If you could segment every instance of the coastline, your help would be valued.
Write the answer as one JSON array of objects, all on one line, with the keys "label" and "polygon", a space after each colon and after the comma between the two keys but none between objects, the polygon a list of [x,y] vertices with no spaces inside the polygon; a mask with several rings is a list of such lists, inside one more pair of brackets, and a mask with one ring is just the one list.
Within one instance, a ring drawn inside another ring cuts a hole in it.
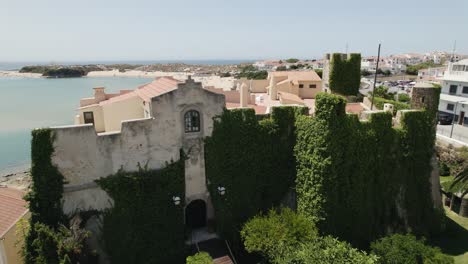
[{"label": "coastline", "polygon": [[13,169],[13,168],[10,170],[0,171],[0,187],[6,187],[18,189],[23,190],[25,191],[29,189],[31,183],[30,170],[30,166],[29,164]]},{"label": "coastline", "polygon": [[32,78],[41,78],[43,77],[42,74],[38,73],[21,73],[18,71],[7,71],[1,70],[0,73],[0,77],[15,77]]},{"label": "coastline", "polygon": [[[78,78],[103,78],[107,77],[130,78],[154,78],[166,76],[169,76],[182,81],[186,80],[188,76],[192,76],[195,81],[202,82],[203,86],[208,87],[213,87],[220,88],[228,90],[234,88],[235,78],[233,77],[221,77],[217,75],[213,74],[203,74],[191,72],[176,72],[154,71],[130,70],[123,72],[118,71],[120,70],[110,70],[108,71],[91,71],[85,76]],[[18,71],[0,71],[0,78],[4,77],[9,78],[48,78],[36,73],[21,73]]]}]

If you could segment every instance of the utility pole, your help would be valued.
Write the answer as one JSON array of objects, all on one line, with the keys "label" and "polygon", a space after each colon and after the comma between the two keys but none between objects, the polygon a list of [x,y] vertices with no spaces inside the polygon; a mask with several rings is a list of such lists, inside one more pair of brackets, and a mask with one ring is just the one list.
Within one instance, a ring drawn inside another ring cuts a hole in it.
[{"label": "utility pole", "polygon": [[450,138],[452,138],[454,127],[456,114],[457,112],[458,102],[459,104],[458,100],[455,105],[454,114],[452,120],[452,125],[450,134]]},{"label": "utility pole", "polygon": [[372,95],[371,106],[371,111],[372,111],[374,103],[374,99],[375,95],[374,94],[376,86],[377,76],[378,67],[380,59],[380,55],[381,45],[379,42],[378,51],[378,55],[377,60],[375,73],[373,87]]}]

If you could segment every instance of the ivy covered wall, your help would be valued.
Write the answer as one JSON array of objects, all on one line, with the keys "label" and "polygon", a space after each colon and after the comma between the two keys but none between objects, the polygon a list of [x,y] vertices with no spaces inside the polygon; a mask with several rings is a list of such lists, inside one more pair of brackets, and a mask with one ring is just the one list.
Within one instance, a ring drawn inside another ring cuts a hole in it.
[{"label": "ivy covered wall", "polygon": [[383,112],[372,115],[369,122],[360,122],[356,116],[345,114],[345,99],[336,95],[321,94],[316,97],[316,118],[299,117],[296,122],[297,140],[295,155],[297,163],[297,180],[298,210],[317,222],[322,232],[350,241],[353,245],[365,247],[371,241],[390,231],[410,230],[418,234],[426,234],[437,226],[437,214],[432,204],[429,178],[432,170],[430,161],[433,151],[435,136],[432,113],[416,111],[407,112],[403,115],[400,128],[392,128],[392,114]]},{"label": "ivy covered wall", "polygon": [[[330,58],[329,73],[329,86],[332,92],[343,95],[357,95],[359,91],[361,75],[361,55],[358,53],[345,54],[337,53],[333,53]],[[346,58],[344,57],[349,56]]]},{"label": "ivy covered wall", "polygon": [[[104,213],[103,222],[103,237],[106,250],[112,263],[166,263],[171,264],[184,263],[186,254],[184,239],[185,232],[183,212],[185,196],[185,160],[182,152],[181,159],[176,162],[168,163],[165,168],[158,170],[148,170],[141,168],[135,172],[121,172],[98,180],[97,183],[107,192],[114,202],[113,207]],[[177,206],[172,199],[176,196],[180,198],[181,203]]]},{"label": "ivy covered wall", "polygon": [[[219,118],[215,120],[212,136],[206,139],[205,150],[206,175],[209,189],[214,207],[218,232],[225,238],[229,240],[232,246],[237,253],[241,252],[240,232],[242,224],[250,218],[262,211],[279,204],[281,200],[288,192],[292,190],[296,174],[293,150],[295,143],[295,131],[294,124],[296,116],[307,112],[307,108],[299,107],[279,107],[273,109],[271,117],[258,121],[253,109],[245,109],[225,110]],[[218,192],[217,187],[225,187],[226,193],[222,196]]]}]

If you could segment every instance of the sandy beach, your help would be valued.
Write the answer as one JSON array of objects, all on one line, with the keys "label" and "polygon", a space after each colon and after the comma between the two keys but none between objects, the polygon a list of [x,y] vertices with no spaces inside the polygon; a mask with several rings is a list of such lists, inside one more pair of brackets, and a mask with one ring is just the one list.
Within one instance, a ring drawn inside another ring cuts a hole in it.
[{"label": "sandy beach", "polygon": [[[86,77],[81,78],[92,77],[117,77],[140,78],[155,78],[165,76],[170,76],[178,80],[185,81],[190,75],[195,81],[202,82],[203,86],[207,87],[211,86],[212,87],[220,88],[228,90],[233,88],[234,84],[235,78],[231,77],[222,77],[215,75],[210,75],[200,74],[189,72],[174,72],[152,71],[128,70],[130,71],[121,72],[117,70],[112,70],[108,71],[92,71],[88,73]],[[41,78],[43,75],[36,73],[21,73],[18,71],[0,71],[0,77],[9,77],[32,78]]]},{"label": "sandy beach", "polygon": [[4,175],[0,175],[0,187],[6,187],[18,189],[23,190],[28,190],[31,183],[31,181],[30,172],[29,169],[25,170],[24,170],[17,172]]},{"label": "sandy beach", "polygon": [[42,77],[42,74],[38,73],[21,73],[18,71],[0,71],[0,77],[17,77],[34,78],[38,78]]}]

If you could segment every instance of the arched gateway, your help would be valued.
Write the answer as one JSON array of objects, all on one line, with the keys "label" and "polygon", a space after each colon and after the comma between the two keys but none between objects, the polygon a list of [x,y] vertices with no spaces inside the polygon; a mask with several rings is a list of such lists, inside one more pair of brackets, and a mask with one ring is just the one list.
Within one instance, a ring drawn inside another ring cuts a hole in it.
[{"label": "arched gateway", "polygon": [[201,228],[206,226],[207,215],[206,202],[200,199],[198,199],[193,201],[188,204],[185,210],[185,220],[186,226],[192,229],[194,229]]}]

